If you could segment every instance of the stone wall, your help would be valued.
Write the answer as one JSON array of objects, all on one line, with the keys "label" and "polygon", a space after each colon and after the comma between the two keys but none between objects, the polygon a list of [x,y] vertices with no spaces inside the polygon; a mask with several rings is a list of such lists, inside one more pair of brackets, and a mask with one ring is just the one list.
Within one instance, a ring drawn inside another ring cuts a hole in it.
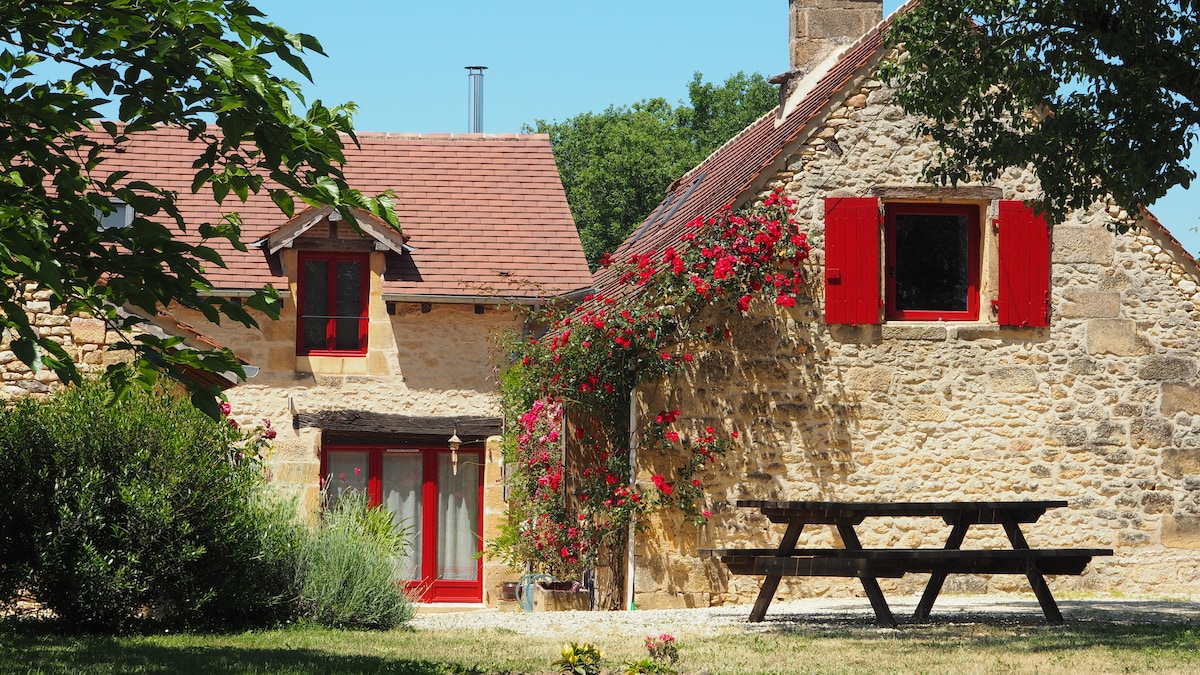
[{"label": "stone wall", "polygon": [[877,25],[882,18],[883,9],[882,0],[789,0],[789,46],[791,71],[805,72],[816,63],[838,48],[852,43]]},{"label": "stone wall", "polygon": [[[732,452],[708,472],[712,519],[699,529],[670,516],[650,519],[636,541],[638,607],[751,603],[762,578],[729,575],[720,564],[697,557],[696,548],[776,546],[784,529],[733,503],[740,498],[902,501],[1067,499],[1070,508],[1052,510],[1024,531],[1033,547],[1113,547],[1116,557],[1095,559],[1083,576],[1050,578],[1056,592],[1200,593],[1200,297],[1195,264],[1154,225],[1116,236],[1104,226],[1127,215],[1101,205],[1074,214],[1053,232],[1051,326],[1032,329],[1001,328],[988,310],[997,288],[996,235],[984,226],[981,319],[975,322],[893,322],[875,326],[828,326],[822,319],[823,197],[887,194],[880,186],[916,186],[932,147],[913,139],[913,125],[878,81],[861,78],[788,154],[760,189],[782,186],[796,200],[814,246],[808,301],[786,310],[763,303],[745,317],[715,315],[702,320],[731,325],[733,340],[698,355],[692,372],[638,393],[643,413],[679,406],[696,426],[740,433]],[[864,546],[941,547],[949,528],[932,519],[866,522],[859,531]],[[779,597],[863,594],[856,580],[784,578]],[[1029,590],[1023,576],[951,576],[948,591]],[[1013,169],[996,183],[1006,200],[1032,198],[1039,188],[1030,173]],[[967,547],[1008,547],[1001,527],[979,527],[968,534]],[[841,546],[831,527],[815,527],[802,536],[800,546]],[[925,576],[882,582],[885,591],[916,592]],[[642,458],[641,479],[671,467],[670,461]],[[996,202],[968,202],[985,206],[988,219],[996,216]]]},{"label": "stone wall", "polygon": [[[23,290],[22,299],[32,325],[39,336],[49,338],[59,343],[75,361],[80,371],[86,374],[102,372],[115,356],[105,351],[109,344],[117,339],[116,335],[106,330],[104,322],[90,317],[65,315],[61,307],[52,308],[50,304],[51,293],[31,286]],[[10,336],[5,332],[0,338],[0,398],[11,398],[26,395],[42,395],[50,393],[59,383],[57,376],[46,368],[36,372],[20,360],[12,350]]]}]

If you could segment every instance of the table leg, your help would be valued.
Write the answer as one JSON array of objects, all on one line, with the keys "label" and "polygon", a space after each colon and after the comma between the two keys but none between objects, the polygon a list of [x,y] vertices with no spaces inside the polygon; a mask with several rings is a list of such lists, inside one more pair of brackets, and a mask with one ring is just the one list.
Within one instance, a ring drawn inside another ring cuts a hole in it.
[{"label": "table leg", "polygon": [[780,575],[766,575],[749,617],[749,622],[756,623],[762,621],[777,590],[781,577]]},{"label": "table leg", "polygon": [[[877,581],[876,577],[864,572],[859,578],[875,612],[877,624],[884,627],[896,627],[897,623]],[[862,545],[850,523],[838,523],[836,526],[844,545],[847,550],[862,550]]]},{"label": "table leg", "polygon": [[[766,575],[749,617],[749,622],[761,622],[764,618],[767,611],[774,597],[781,579],[781,575]],[[778,551],[780,556],[790,557],[804,526],[804,521],[789,523],[788,527],[780,544]]]},{"label": "table leg", "polygon": [[1054,624],[1062,624],[1064,619],[1041,572],[1035,565],[1031,563],[1026,573],[1027,578],[1049,623]]},{"label": "table leg", "polygon": [[[1031,562],[1026,571],[1026,576],[1049,624],[1062,624],[1064,619],[1040,570]],[[1029,549],[1028,544],[1020,530],[1015,518],[1005,518],[1002,523],[1009,539],[1015,549]]]},{"label": "table leg", "polygon": [[[928,620],[933,605],[939,595],[947,575],[944,570],[934,569],[931,574],[930,578],[914,613],[913,620],[921,622]],[[944,546],[944,550],[956,550],[960,548],[970,523],[964,519],[956,522]]]}]

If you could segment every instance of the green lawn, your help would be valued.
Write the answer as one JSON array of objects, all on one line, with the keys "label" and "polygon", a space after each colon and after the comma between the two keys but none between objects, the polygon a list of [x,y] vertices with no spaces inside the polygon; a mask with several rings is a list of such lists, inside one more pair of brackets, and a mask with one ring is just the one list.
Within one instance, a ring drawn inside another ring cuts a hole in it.
[{"label": "green lawn", "polygon": [[[1153,624],[1117,621],[1090,621],[1055,627],[1031,623],[937,624],[881,630],[865,625],[767,627],[761,632],[736,631],[709,637],[680,637],[682,673],[849,673],[872,672],[994,673],[1108,673],[1133,672],[1200,673],[1200,625],[1192,618],[1175,623]],[[553,672],[549,664],[557,657],[560,640],[527,636],[506,630],[467,632],[399,630],[386,633],[344,632],[308,627],[225,635],[165,635],[142,637],[73,637],[50,635],[11,624],[0,635],[0,673],[407,673],[411,674]],[[645,656],[640,637],[579,635],[577,641],[594,643],[604,652],[606,669],[621,673],[623,662]]]}]

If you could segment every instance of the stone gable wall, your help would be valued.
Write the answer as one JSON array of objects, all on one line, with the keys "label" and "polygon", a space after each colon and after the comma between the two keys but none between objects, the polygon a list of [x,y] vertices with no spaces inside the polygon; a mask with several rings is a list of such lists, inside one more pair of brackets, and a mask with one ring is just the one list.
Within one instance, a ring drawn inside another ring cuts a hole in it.
[{"label": "stone gable wall", "polygon": [[[775,547],[784,529],[733,503],[739,498],[886,501],[1065,499],[1071,504],[1022,529],[1033,547],[1113,547],[1116,557],[1095,559],[1083,576],[1050,578],[1055,592],[1200,593],[1200,302],[1194,265],[1153,226],[1115,236],[1104,225],[1128,215],[1102,205],[1074,214],[1053,232],[1051,326],[1032,329],[1000,327],[988,309],[997,289],[996,234],[984,226],[981,319],[977,322],[891,322],[878,326],[828,326],[822,320],[823,197],[870,195],[878,186],[920,186],[919,172],[934,148],[913,139],[913,125],[878,81],[861,78],[776,170],[762,190],[782,186],[795,201],[814,245],[808,301],[786,311],[763,302],[746,317],[715,315],[700,320],[732,327],[731,343],[697,349],[695,368],[677,379],[639,392],[639,405],[648,416],[665,407],[680,407],[696,426],[740,433],[731,453],[707,472],[713,518],[699,529],[669,516],[649,519],[636,541],[637,607],[750,603],[762,578],[729,575],[721,564],[696,556],[698,547]],[[858,530],[864,546],[942,547],[949,528],[932,519],[866,521]],[[862,595],[857,580],[784,577],[778,596]],[[950,576],[947,591],[1029,590],[1023,576]],[[1012,170],[996,183],[1006,200],[1032,198],[1039,187],[1030,172]],[[965,547],[1009,547],[1000,527],[983,526],[969,532]],[[799,546],[841,546],[831,526],[806,530]],[[919,592],[926,575],[881,581],[885,591]],[[641,480],[673,466],[642,457]],[[997,215],[992,200],[984,224]]]}]

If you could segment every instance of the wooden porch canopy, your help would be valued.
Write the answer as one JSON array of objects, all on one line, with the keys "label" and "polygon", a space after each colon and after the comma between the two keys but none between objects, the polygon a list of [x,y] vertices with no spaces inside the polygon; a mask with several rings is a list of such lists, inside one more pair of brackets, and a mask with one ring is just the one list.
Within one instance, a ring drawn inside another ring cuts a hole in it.
[{"label": "wooden porch canopy", "polygon": [[358,444],[365,443],[384,443],[392,445],[446,445],[451,436],[457,434],[463,445],[482,442],[489,437],[501,434],[503,420],[499,417],[469,416],[411,416],[355,410],[326,410],[313,413],[299,413],[293,416],[293,428],[320,428],[324,433],[326,442]]}]

